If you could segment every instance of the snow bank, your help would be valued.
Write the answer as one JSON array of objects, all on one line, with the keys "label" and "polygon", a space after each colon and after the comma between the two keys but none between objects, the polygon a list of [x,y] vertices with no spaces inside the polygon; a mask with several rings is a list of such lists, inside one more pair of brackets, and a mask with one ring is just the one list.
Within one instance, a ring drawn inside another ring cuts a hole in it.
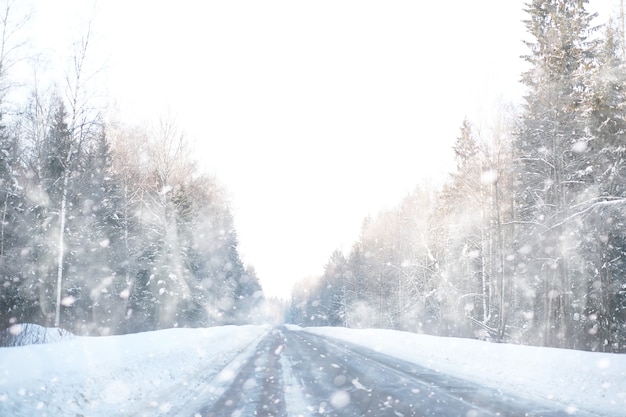
[{"label": "snow bank", "polygon": [[453,375],[508,392],[545,398],[563,405],[566,411],[573,412],[578,409],[609,416],[626,416],[626,355],[587,352],[550,348],[544,348],[506,344],[499,344],[467,339],[439,337],[387,330],[361,330],[337,328],[307,328],[302,330],[319,335],[331,337],[370,348],[376,351],[433,369],[439,372]]},{"label": "snow bank", "polygon": [[[174,329],[129,335],[91,338],[81,337],[53,344],[0,348],[0,416],[139,416],[173,415],[186,407],[193,407],[195,399],[216,389],[214,382],[227,365],[245,360],[269,328],[260,326],[226,326],[206,329]],[[193,380],[196,386],[188,385]]]}]

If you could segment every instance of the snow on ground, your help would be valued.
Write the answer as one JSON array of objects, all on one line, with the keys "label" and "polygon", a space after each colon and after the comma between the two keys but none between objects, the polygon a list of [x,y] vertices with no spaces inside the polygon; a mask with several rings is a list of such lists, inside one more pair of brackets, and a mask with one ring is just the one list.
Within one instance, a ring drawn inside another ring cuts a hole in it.
[{"label": "snow on ground", "polygon": [[197,397],[219,396],[235,375],[239,366],[253,353],[255,347],[269,329],[262,326],[225,326],[205,329],[174,329],[121,336],[99,337],[80,337],[52,344],[0,348],[0,416],[127,416],[191,415],[203,405]]},{"label": "snow on ground", "polygon": [[[480,384],[523,396],[525,394],[552,400],[563,405],[564,409],[574,414],[577,409],[593,412],[601,415],[621,417],[626,415],[626,355],[587,352],[550,348],[544,348],[506,344],[499,344],[467,339],[439,337],[387,330],[361,330],[338,328],[307,328],[302,330],[360,345],[444,373],[475,381]],[[290,329],[300,329],[291,325]]]},{"label": "snow on ground", "polygon": [[[205,329],[175,329],[129,335],[92,338],[81,337],[50,344],[0,348],[0,416],[140,416],[191,415],[224,392],[269,329],[263,326],[225,326]],[[579,409],[607,416],[624,416],[626,408],[626,355],[607,354],[491,343],[465,339],[445,338],[386,330],[355,330],[340,328],[301,328],[292,325],[290,328],[330,337],[361,345],[401,359],[523,396],[547,398],[562,404],[565,410],[573,411]],[[306,414],[310,412],[304,399],[300,384],[291,372],[291,365],[281,356],[285,394],[291,414]]]}]

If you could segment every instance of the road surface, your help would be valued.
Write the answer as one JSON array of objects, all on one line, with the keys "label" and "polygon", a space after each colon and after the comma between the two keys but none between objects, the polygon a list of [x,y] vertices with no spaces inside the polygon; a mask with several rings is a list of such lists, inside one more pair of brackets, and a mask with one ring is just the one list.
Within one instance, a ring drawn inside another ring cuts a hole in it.
[{"label": "road surface", "polygon": [[[470,417],[489,416],[513,417],[526,416],[571,416],[562,405],[502,392],[449,376],[361,347],[299,331],[291,331],[281,327],[269,333],[258,345],[253,355],[239,368],[227,385],[202,408],[195,413],[193,417],[296,416],[450,416]],[[586,413],[578,412],[574,416],[591,416]]]}]

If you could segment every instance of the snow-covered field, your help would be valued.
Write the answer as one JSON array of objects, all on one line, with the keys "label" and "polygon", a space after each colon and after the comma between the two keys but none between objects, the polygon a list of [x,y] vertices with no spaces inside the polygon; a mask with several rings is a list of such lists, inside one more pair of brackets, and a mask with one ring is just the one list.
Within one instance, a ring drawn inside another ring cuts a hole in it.
[{"label": "snow-covered field", "polygon": [[[0,349],[0,416],[155,416],[176,415],[191,416],[212,398],[217,398],[228,386],[237,372],[269,329],[263,326],[226,326],[206,329],[175,329],[131,335],[94,338],[79,337],[57,343]],[[290,325],[291,330],[305,331],[355,343],[414,363],[519,394],[555,400],[573,414],[578,409],[608,416],[626,416],[626,355],[603,354],[490,343],[463,339],[436,337],[386,330],[352,330],[340,328],[316,328],[302,329]],[[287,398],[299,393],[285,392]]]},{"label": "snow-covered field", "polygon": [[622,355],[493,343],[457,338],[445,338],[386,330],[357,330],[333,328],[310,328],[304,330],[318,335],[327,336],[368,347],[374,350],[445,373],[476,381],[482,385],[498,388],[512,393],[525,394],[552,400],[563,405],[564,410],[573,413],[578,409],[597,413],[601,415],[626,417],[626,355]]}]

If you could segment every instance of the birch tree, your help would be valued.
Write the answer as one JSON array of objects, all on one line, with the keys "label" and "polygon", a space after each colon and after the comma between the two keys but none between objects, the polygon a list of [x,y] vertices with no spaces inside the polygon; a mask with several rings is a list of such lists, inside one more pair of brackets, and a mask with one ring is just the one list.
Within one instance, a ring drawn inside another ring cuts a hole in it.
[{"label": "birch tree", "polygon": [[[50,138],[62,142],[63,146],[53,157],[60,171],[60,177],[54,179],[58,193],[59,206],[57,215],[58,221],[58,230],[56,268],[56,294],[54,326],[59,327],[61,323],[61,314],[62,304],[69,305],[73,304],[74,300],[72,296],[63,297],[63,286],[66,251],[67,231],[68,201],[72,180],[78,159],[87,141],[96,136],[100,125],[98,112],[90,101],[90,93],[87,86],[93,79],[95,73],[88,73],[87,66],[91,40],[91,20],[85,34],[80,40],[74,43],[69,67],[65,75],[65,82],[64,97],[60,105],[57,119],[53,125],[55,129],[65,123],[67,132]],[[64,112],[67,105],[67,113]]]}]

